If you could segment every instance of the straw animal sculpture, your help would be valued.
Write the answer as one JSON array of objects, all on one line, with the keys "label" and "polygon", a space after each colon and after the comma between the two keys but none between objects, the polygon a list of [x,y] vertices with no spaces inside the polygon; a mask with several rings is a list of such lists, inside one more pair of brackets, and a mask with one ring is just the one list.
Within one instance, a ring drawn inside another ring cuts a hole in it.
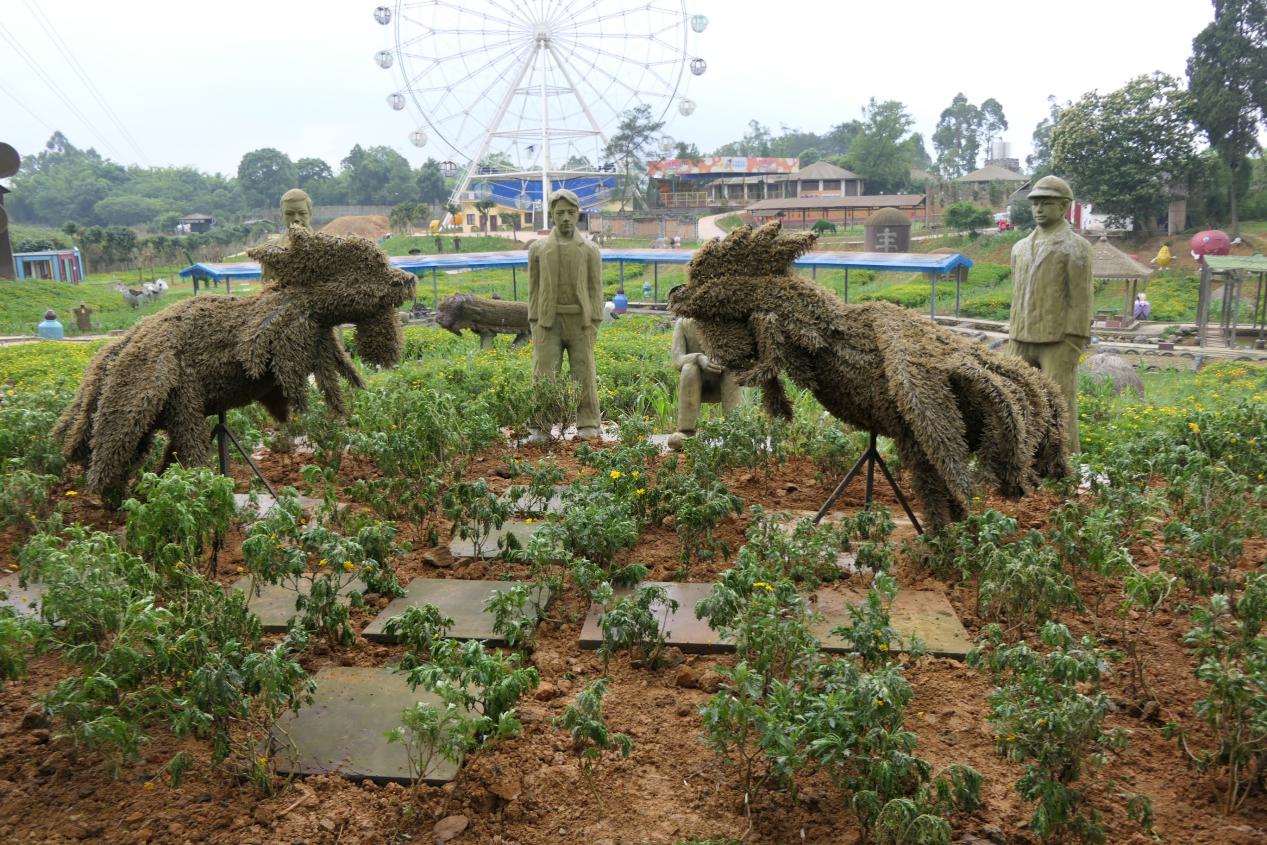
[{"label": "straw animal sculpture", "polygon": [[766,412],[789,419],[793,411],[780,377],[785,372],[795,384],[809,390],[830,413],[852,426],[892,438],[933,528],[964,518],[977,474],[1014,499],[1033,489],[1038,479],[1063,477],[1068,471],[1064,444],[1065,404],[1054,382],[1018,358],[1005,357],[899,306],[879,301],[847,306],[819,285],[792,272],[792,261],[813,246],[813,233],[782,234],[778,221],[754,230],[747,226],[701,248],[688,266],[688,283],[670,293],[669,305],[676,314],[695,319],[711,356],[722,366],[735,370],[741,384],[760,387]]},{"label": "straw animal sculpture", "polygon": [[53,429],[68,459],[85,464],[88,487],[115,501],[146,456],[156,431],[166,431],[168,443],[163,466],[175,460],[188,465],[208,462],[211,454],[206,416],[259,401],[279,423],[307,407],[310,374],[333,413],[345,413],[340,377],[358,388],[365,383],[338,337],[338,325],[354,323],[356,351],[366,362],[390,367],[399,361],[403,343],[396,310],[412,292],[415,277],[390,266],[384,254],[368,240],[313,234],[300,227],[291,227],[288,245],[269,245],[250,250],[269,281],[257,297],[204,296],[179,302],[137,323],[123,337],[102,349],[90,364],[76,396]]},{"label": "straw animal sculpture", "polygon": [[471,294],[457,293],[444,298],[439,304],[436,317],[437,325],[459,336],[462,330],[470,330],[481,338],[481,348],[491,348],[497,333],[514,335],[513,348],[528,342],[530,335],[527,303],[478,298]]}]

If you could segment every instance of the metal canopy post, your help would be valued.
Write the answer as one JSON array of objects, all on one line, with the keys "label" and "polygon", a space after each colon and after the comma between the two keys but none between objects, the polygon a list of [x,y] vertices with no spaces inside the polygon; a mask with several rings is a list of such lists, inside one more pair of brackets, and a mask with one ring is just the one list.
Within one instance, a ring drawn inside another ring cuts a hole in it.
[{"label": "metal canopy post", "polygon": [[658,263],[653,263],[653,277],[654,283],[653,304],[658,304]]},{"label": "metal canopy post", "polygon": [[844,303],[848,305],[849,297],[849,270],[847,267],[844,271]]},{"label": "metal canopy post", "polygon": [[517,268],[512,265],[512,301],[517,302]]},{"label": "metal canopy post", "polygon": [[433,306],[438,313],[438,279],[437,268],[433,267]]},{"label": "metal canopy post", "polygon": [[929,276],[931,282],[930,305],[930,318],[935,320],[936,314],[936,295],[937,273],[930,273]]}]

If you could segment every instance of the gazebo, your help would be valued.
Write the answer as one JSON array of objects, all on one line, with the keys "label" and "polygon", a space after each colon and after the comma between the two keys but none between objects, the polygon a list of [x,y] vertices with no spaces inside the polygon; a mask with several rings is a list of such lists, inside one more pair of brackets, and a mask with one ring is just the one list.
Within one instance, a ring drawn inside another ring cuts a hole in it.
[{"label": "gazebo", "polygon": [[1105,319],[1105,328],[1126,328],[1133,325],[1133,302],[1137,293],[1139,280],[1151,275],[1153,270],[1112,245],[1105,236],[1101,236],[1093,248],[1093,266],[1092,275],[1094,279],[1122,280],[1124,285],[1124,310],[1119,320]]},{"label": "gazebo", "polygon": [[[1254,274],[1256,283],[1253,308],[1249,316],[1249,329],[1257,329],[1256,347],[1263,348],[1265,330],[1267,326],[1267,298],[1264,294],[1267,274],[1267,256],[1257,254],[1249,256],[1205,256],[1202,266],[1197,314],[1198,341],[1200,346],[1234,347],[1241,317],[1243,285],[1249,275]],[[1211,326],[1211,305],[1216,277],[1222,283],[1221,300],[1218,306],[1218,327]]]}]

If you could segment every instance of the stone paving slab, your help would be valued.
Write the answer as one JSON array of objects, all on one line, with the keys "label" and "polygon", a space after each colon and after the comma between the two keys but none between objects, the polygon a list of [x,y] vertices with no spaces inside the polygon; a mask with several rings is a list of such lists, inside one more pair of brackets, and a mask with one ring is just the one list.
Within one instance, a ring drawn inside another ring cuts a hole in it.
[{"label": "stone paving slab", "polygon": [[[270,733],[268,742],[277,772],[283,775],[313,775],[335,773],[354,780],[370,779],[378,783],[394,782],[411,783],[410,769],[405,747],[402,743],[389,743],[384,733],[400,725],[402,711],[418,700],[442,707],[440,698],[423,690],[411,690],[404,676],[383,668],[353,667],[326,667],[313,676],[316,685],[313,703],[284,715]],[[421,780],[435,786],[453,780],[461,766],[435,756]]]},{"label": "stone paving slab", "polygon": [[[492,559],[500,556],[499,543],[502,537],[508,534],[513,534],[521,546],[526,545],[533,535],[541,528],[544,523],[536,521],[529,523],[523,520],[512,519],[506,521],[500,529],[494,529],[483,542],[480,549],[479,559]],[[456,537],[449,543],[449,551],[454,557],[465,558],[476,558],[475,545],[473,540]]]},{"label": "stone paving slab", "polygon": [[[433,604],[446,616],[454,620],[454,625],[449,631],[448,636],[455,639],[478,639],[494,644],[504,643],[504,639],[493,632],[494,616],[484,610],[484,603],[492,592],[506,591],[522,582],[506,581],[417,578],[406,586],[406,595],[392,600],[384,610],[361,632],[368,641],[395,643],[395,637],[387,634],[385,628],[390,619],[403,613],[406,607]],[[549,590],[545,590],[543,605],[550,600]]]},{"label": "stone paving slab", "polygon": [[6,594],[6,598],[0,599],[0,606],[13,608],[20,617],[38,617],[40,604],[45,591],[43,585],[37,582],[30,582],[25,589],[19,586],[19,577],[17,572],[0,576],[0,594]]},{"label": "stone paving slab", "polygon": [[[251,592],[251,576],[245,576],[232,584],[230,589],[249,594],[247,603],[250,610],[260,618],[264,631],[270,633],[285,632],[290,620],[297,615],[296,604],[299,594],[307,595],[311,584],[306,578],[301,583],[301,589],[297,590],[283,584],[258,584],[259,590],[258,595]],[[358,578],[354,578],[344,586],[340,593],[342,604],[349,604],[352,593],[359,593],[365,591],[365,584]]]},{"label": "stone paving slab", "polygon": [[[973,645],[960,621],[943,593],[929,590],[903,590],[898,593],[890,610],[891,625],[902,638],[917,636],[929,654],[963,659]],[[653,582],[665,588],[670,598],[679,602],[678,610],[670,614],[665,625],[667,643],[690,653],[716,653],[733,650],[733,646],[717,635],[706,622],[695,617],[694,606],[708,594],[712,584],[698,583]],[[843,642],[830,634],[831,629],[848,622],[847,605],[861,603],[864,596],[856,591],[823,587],[816,592],[812,607],[825,618],[809,627],[824,646],[824,650],[835,653],[845,651]],[[602,640],[598,621],[600,607],[590,606],[581,633],[580,643],[583,648],[597,649]],[[627,594],[632,588],[616,588],[617,597]]]}]

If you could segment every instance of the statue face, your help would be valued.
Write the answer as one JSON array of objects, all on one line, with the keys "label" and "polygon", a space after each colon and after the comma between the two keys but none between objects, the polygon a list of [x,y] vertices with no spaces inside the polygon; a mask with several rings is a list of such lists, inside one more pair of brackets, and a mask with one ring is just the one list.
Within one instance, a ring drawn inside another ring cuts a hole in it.
[{"label": "statue face", "polygon": [[1068,201],[1057,197],[1039,197],[1031,200],[1033,216],[1036,224],[1043,228],[1050,228],[1060,223],[1064,218],[1068,205]]},{"label": "statue face", "polygon": [[298,224],[307,229],[311,229],[312,212],[309,203],[301,199],[284,200],[281,206],[283,224],[288,228],[293,224]]},{"label": "statue face", "polygon": [[579,209],[567,202],[559,202],[552,208],[552,215],[555,226],[561,235],[569,238],[574,232],[579,216]]}]

